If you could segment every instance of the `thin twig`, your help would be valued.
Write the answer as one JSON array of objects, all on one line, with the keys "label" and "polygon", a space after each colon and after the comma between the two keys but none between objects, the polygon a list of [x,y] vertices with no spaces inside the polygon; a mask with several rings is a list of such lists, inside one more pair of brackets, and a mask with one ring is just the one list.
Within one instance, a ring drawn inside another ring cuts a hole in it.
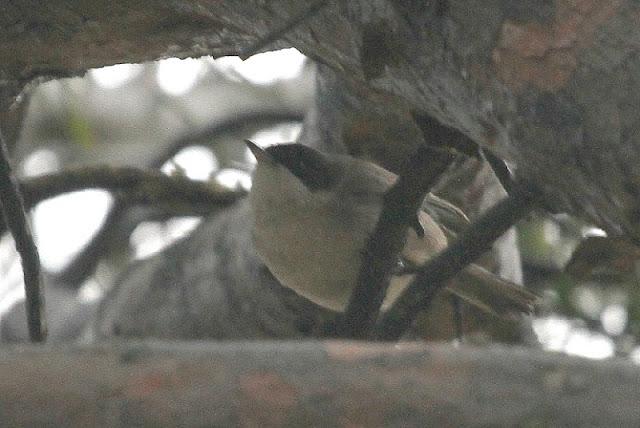
[{"label": "thin twig", "polygon": [[394,186],[385,194],[382,211],[375,229],[369,238],[365,247],[357,284],[351,298],[338,331],[339,337],[360,338],[367,337],[376,319],[391,277],[396,269],[398,257],[405,243],[407,227],[416,219],[417,213],[426,194],[455,157],[452,152],[425,147],[420,148],[405,173],[401,174]]},{"label": "thin twig", "polygon": [[25,291],[25,300],[29,337],[32,342],[41,342],[45,340],[46,334],[44,319],[44,297],[42,291],[42,285],[40,263],[37,249],[27,220],[25,206],[18,183],[13,174],[3,136],[0,131],[0,199],[4,219],[14,239],[16,248],[20,255],[23,271]]},{"label": "thin twig", "polygon": [[374,335],[378,340],[398,340],[411,325],[419,312],[429,305],[434,296],[448,281],[465,267],[491,248],[492,243],[533,209],[536,203],[537,197],[531,192],[522,188],[516,188],[509,196],[496,204],[477,220],[448,247],[427,263],[417,274],[411,283],[390,309],[383,316],[375,328]]},{"label": "thin twig", "polygon": [[278,26],[256,42],[244,49],[242,49],[239,55],[243,60],[257,53],[263,48],[281,38],[282,36],[296,27],[306,20],[313,16],[330,3],[330,0],[315,0],[308,6],[306,8],[295,14],[281,25]]}]

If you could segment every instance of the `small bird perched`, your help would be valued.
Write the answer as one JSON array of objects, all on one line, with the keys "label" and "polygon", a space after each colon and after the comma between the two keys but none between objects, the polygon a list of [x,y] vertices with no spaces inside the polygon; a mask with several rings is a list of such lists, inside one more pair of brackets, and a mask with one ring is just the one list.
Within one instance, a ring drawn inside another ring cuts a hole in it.
[{"label": "small bird perched", "polygon": [[[382,208],[383,194],[396,182],[396,175],[372,163],[348,156],[325,154],[301,144],[280,144],[263,149],[249,141],[245,142],[258,161],[249,198],[254,222],[253,236],[258,255],[280,283],[320,306],[341,312],[345,310],[358,277],[364,247],[378,220]],[[458,280],[450,282],[446,290],[483,309],[501,315],[512,315],[531,311],[537,297],[517,285],[502,279],[476,265],[471,265],[458,275]],[[401,255],[405,266],[419,266],[447,246],[447,237],[441,228],[426,211],[419,211],[415,225],[408,229],[406,244]],[[392,278],[382,310],[388,307],[410,281],[412,275],[400,274]],[[441,210],[451,205],[431,194],[426,201]]]}]

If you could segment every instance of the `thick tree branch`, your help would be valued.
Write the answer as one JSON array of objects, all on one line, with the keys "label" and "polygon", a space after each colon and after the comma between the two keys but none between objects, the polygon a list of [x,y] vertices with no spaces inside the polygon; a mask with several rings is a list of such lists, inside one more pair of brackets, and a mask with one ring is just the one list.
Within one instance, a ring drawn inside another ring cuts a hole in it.
[{"label": "thick tree branch", "polygon": [[398,340],[409,328],[420,311],[427,307],[435,295],[446,283],[450,279],[484,253],[490,249],[494,241],[502,235],[518,221],[532,210],[536,202],[536,196],[529,191],[519,188],[503,200],[487,211],[443,251],[420,268],[412,282],[394,304],[390,310],[385,313],[375,329],[375,337],[382,340]]},{"label": "thick tree branch", "polygon": [[25,204],[18,184],[13,173],[1,131],[0,132],[0,202],[4,219],[14,239],[15,245],[21,259],[24,279],[25,299],[29,337],[34,342],[40,342],[45,340],[46,334],[44,315],[44,298],[42,290],[42,282],[38,252],[26,217]]},{"label": "thick tree branch", "polygon": [[461,426],[471,427],[502,426],[636,426],[640,416],[640,384],[637,365],[619,361],[592,361],[529,349],[509,348],[484,349],[410,343],[389,345],[340,342],[254,342],[233,343],[193,343],[132,342],[80,348],[27,346],[6,348],[0,352],[0,403],[3,424],[10,426],[38,426],[44,423],[73,426],[299,426],[303,425],[388,427]]},{"label": "thick tree branch", "polygon": [[179,175],[169,176],[155,170],[143,170],[127,167],[108,167],[86,167],[30,178],[23,181],[22,186],[26,206],[30,208],[45,199],[65,193],[93,188],[103,189],[117,194],[131,203],[162,206],[172,211],[193,214],[203,214],[210,210],[212,206],[227,205],[236,201],[247,193],[241,190],[229,189],[214,182],[199,182]]},{"label": "thick tree branch", "polygon": [[239,55],[242,59],[246,59],[251,56],[257,53],[262,49],[281,38],[288,32],[292,30],[297,26],[301,24],[306,20],[309,19],[330,3],[330,0],[314,0],[311,4],[307,6],[302,10],[294,15],[285,22],[273,29],[255,43],[241,50]]},{"label": "thick tree branch", "polygon": [[[135,204],[159,207],[173,215],[206,215],[216,208],[229,205],[246,195],[245,190],[230,189],[216,183],[195,181],[183,176],[169,176],[155,170],[143,170],[127,167],[104,167],[86,167],[25,179],[21,184],[26,208],[30,209],[43,200],[74,191],[99,188],[115,193],[121,203]],[[88,266],[79,266],[74,273],[80,275]],[[93,246],[93,256],[103,247]]]},{"label": "thick tree branch", "polygon": [[412,159],[405,173],[401,174],[393,187],[385,194],[382,211],[375,229],[367,241],[364,251],[357,284],[351,297],[342,324],[339,328],[340,337],[366,338],[376,319],[391,277],[396,267],[400,254],[405,243],[407,228],[414,222],[426,194],[455,157],[451,152],[433,149],[428,147],[421,147]]}]

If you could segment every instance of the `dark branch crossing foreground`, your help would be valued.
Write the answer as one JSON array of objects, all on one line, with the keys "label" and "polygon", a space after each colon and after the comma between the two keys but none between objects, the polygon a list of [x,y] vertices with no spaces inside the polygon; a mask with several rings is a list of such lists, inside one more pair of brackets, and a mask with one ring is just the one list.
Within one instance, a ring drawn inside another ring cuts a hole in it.
[{"label": "dark branch crossing foreground", "polygon": [[20,187],[13,173],[4,140],[0,130],[0,200],[3,216],[8,228],[13,236],[16,248],[20,256],[23,272],[25,292],[25,300],[29,337],[32,342],[41,342],[45,340],[46,334],[44,315],[44,299],[42,287],[41,269],[38,252],[31,232]]}]

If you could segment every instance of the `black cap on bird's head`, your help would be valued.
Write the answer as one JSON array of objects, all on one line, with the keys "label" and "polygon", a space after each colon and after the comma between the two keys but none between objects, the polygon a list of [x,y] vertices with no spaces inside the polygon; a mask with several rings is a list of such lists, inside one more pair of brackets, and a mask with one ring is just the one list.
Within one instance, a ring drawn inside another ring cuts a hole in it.
[{"label": "black cap on bird's head", "polygon": [[321,190],[329,188],[334,182],[334,169],[325,155],[318,151],[309,147],[296,143],[272,145],[265,149],[261,148],[249,140],[244,140],[248,147],[255,156],[258,163],[265,162],[269,162],[281,165],[286,168],[294,175],[311,191]]}]

